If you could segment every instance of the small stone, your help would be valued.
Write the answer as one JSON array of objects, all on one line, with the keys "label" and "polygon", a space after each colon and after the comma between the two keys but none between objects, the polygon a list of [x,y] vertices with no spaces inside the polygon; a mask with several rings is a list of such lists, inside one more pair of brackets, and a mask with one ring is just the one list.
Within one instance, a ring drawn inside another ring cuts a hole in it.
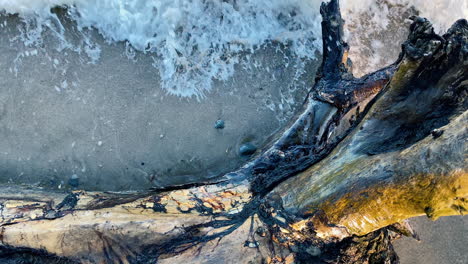
[{"label": "small stone", "polygon": [[239,151],[240,155],[245,156],[249,156],[255,153],[257,149],[252,143],[246,143],[242,145],[241,145],[239,149]]},{"label": "small stone", "polygon": [[225,124],[224,120],[220,120],[222,119],[218,120],[215,122],[215,126],[213,126],[217,129],[223,129],[225,128]]},{"label": "small stone", "polygon": [[434,129],[431,133],[434,139],[436,139],[440,137],[445,132],[443,131],[444,130]]},{"label": "small stone", "polygon": [[98,141],[97,145],[100,146],[102,146],[103,142],[102,141]]},{"label": "small stone", "polygon": [[73,174],[69,180],[68,179],[68,184],[73,187],[75,187],[75,188],[79,186],[79,178],[75,173],[74,176]]}]

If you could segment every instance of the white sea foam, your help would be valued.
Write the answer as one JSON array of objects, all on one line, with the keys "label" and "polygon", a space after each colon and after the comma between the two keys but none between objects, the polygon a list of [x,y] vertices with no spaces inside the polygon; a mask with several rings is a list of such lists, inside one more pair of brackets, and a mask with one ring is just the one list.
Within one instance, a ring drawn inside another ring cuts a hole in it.
[{"label": "white sea foam", "polygon": [[391,9],[375,4],[379,2],[386,2],[395,5],[407,7],[415,7],[420,13],[420,15],[427,18],[434,23],[435,30],[439,33],[447,29],[458,19],[468,17],[468,0],[384,0],[361,0],[357,1],[349,0],[347,1],[342,1],[342,7],[345,17],[350,14],[355,16],[361,13],[370,13],[373,21],[377,22],[380,27],[385,27],[389,24],[387,19],[391,12]]},{"label": "white sea foam", "polygon": [[[49,11],[51,7],[59,5],[68,7],[69,13],[81,29],[92,27],[96,29],[109,41],[128,41],[133,49],[147,53],[156,54],[155,65],[159,70],[163,85],[169,93],[185,96],[202,96],[211,86],[212,79],[226,80],[233,72],[233,66],[239,62],[240,53],[253,50],[270,41],[278,41],[290,45],[292,50],[300,57],[313,57],[316,50],[320,48],[320,30],[319,1],[286,0],[231,0],[227,1],[213,0],[39,0],[0,0],[0,8],[4,8],[9,13],[18,13],[26,20],[34,19],[34,25],[57,26],[57,17]],[[28,39],[34,39],[31,44],[38,40],[33,37],[41,35],[42,28],[38,26],[35,33]],[[55,31],[62,35],[60,26]]]},{"label": "white sea foam", "polygon": [[351,47],[350,56],[354,63],[354,74],[360,76],[376,70],[391,63],[397,58],[400,51],[400,45],[406,38],[409,26],[409,22],[404,21],[411,15],[417,15],[428,18],[433,24],[436,33],[444,33],[456,20],[468,17],[468,0],[365,0],[353,1],[349,0],[347,1],[342,1],[342,10],[343,16],[347,23],[345,30],[345,36]]},{"label": "white sea foam", "polygon": [[[44,31],[49,30],[56,33],[60,42],[60,49],[69,48],[86,54],[95,62],[99,57],[100,47],[91,41],[85,30],[91,28],[97,29],[109,42],[125,41],[129,43],[126,53],[131,59],[134,55],[134,50],[155,55],[155,66],[159,71],[164,88],[170,93],[174,95],[203,97],[204,93],[209,90],[213,79],[224,80],[233,74],[235,64],[239,62],[243,52],[250,52],[262,45],[271,41],[277,41],[288,45],[293,53],[300,58],[313,58],[316,50],[321,50],[321,36],[319,8],[321,0],[122,0],[0,0],[0,8],[11,14],[18,13],[28,25],[23,33],[25,45],[35,45],[41,42],[41,37]],[[386,0],[385,1],[407,7],[414,5],[425,16],[435,22],[437,29],[445,29],[458,18],[468,17],[468,0]],[[344,17],[350,20],[365,13],[369,14],[375,26],[383,28],[388,24],[387,18],[392,12],[375,4],[377,0],[365,0],[353,1],[342,1]],[[77,47],[68,42],[64,33],[66,29],[50,8],[58,6],[68,7],[68,13],[76,22],[83,35],[83,47]],[[380,29],[360,27],[361,31],[372,32]],[[377,47],[383,43],[373,42]],[[369,32],[368,38],[373,38]]]}]

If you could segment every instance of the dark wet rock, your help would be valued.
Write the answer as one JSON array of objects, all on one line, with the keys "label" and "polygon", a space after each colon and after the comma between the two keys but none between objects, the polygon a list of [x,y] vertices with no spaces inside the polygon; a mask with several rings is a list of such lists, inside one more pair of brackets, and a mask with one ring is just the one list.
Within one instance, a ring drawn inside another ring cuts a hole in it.
[{"label": "dark wet rock", "polygon": [[223,129],[225,128],[225,124],[224,120],[220,120],[222,119],[218,120],[215,122],[215,126],[213,126],[217,129]]},{"label": "dark wet rock", "polygon": [[241,145],[239,149],[239,151],[240,155],[244,156],[248,156],[254,154],[256,152],[257,148],[251,143],[246,143],[242,145]]},{"label": "dark wet rock", "polygon": [[75,187],[75,188],[79,186],[79,178],[75,173],[74,176],[73,174],[69,180],[68,179],[68,184],[73,187]]},{"label": "dark wet rock", "polygon": [[434,139],[436,139],[440,137],[444,132],[443,130],[436,129],[431,132],[431,133]]}]

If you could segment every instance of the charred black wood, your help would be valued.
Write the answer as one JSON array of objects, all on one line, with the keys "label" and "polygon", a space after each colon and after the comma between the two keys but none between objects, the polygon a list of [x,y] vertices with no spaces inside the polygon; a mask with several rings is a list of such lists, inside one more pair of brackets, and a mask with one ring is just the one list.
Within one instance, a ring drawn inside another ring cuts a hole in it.
[{"label": "charred black wood", "polygon": [[417,62],[421,64],[407,81],[404,76],[394,76],[395,81],[399,78],[406,83],[404,89],[392,91],[391,95],[385,96],[379,104],[385,106],[376,116],[379,121],[364,129],[367,133],[366,142],[357,151],[371,155],[403,149],[431,134],[436,138],[442,134],[437,129],[448,124],[452,117],[460,114],[468,108],[468,86],[467,82],[468,78],[468,24],[466,20],[459,20],[442,37],[434,33],[433,27],[428,20],[421,18],[413,18],[414,22],[411,26],[411,32],[407,40],[403,45],[403,53],[408,63]]},{"label": "charred black wood", "polygon": [[[354,78],[350,70],[352,62],[347,56],[349,48],[348,44],[343,40],[343,30],[344,22],[340,14],[339,1],[333,0],[328,3],[322,3],[321,12],[323,19],[322,25],[323,53],[323,61],[316,78],[316,82],[306,102],[306,110],[276,144],[242,171],[243,175],[248,175],[251,180],[251,189],[255,194],[264,195],[270,191],[279,183],[311,166],[326,157],[342,139],[348,135],[362,119],[366,110],[374,102],[373,98],[382,91],[397,68],[398,61],[391,65],[361,78]],[[353,110],[357,113],[347,118],[344,117]]]},{"label": "charred black wood", "polygon": [[42,250],[35,250],[27,248],[15,248],[4,246],[0,246],[0,263],[5,264],[45,264],[43,263],[52,264],[78,264],[78,262],[63,257],[59,257]]}]

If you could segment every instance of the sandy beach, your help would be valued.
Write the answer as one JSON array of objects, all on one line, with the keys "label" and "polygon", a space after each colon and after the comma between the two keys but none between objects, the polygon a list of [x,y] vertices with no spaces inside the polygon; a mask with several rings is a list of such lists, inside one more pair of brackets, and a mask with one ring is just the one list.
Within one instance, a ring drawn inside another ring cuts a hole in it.
[{"label": "sandy beach", "polygon": [[[238,64],[234,75],[226,81],[214,81],[212,90],[202,98],[183,98],[168,94],[161,86],[161,81],[152,56],[140,53],[129,59],[126,55],[126,46],[122,43],[108,44],[96,31],[90,41],[99,45],[101,50],[100,59],[94,63],[85,55],[69,49],[57,51],[57,39],[51,36],[44,38],[42,48],[28,48],[14,38],[20,34],[16,25],[21,24],[16,16],[0,17],[0,23],[9,25],[1,29],[0,50],[2,57],[0,64],[0,183],[25,184],[55,189],[68,189],[72,187],[90,190],[124,191],[211,180],[248,162],[249,156],[241,156],[239,150],[243,143],[250,143],[260,150],[298,113],[304,99],[312,84],[318,62],[303,61],[293,56],[279,46],[267,46],[251,55],[250,65]],[[215,129],[216,120],[224,120],[225,129]],[[83,36],[70,34],[70,38],[78,44]],[[75,27],[70,23],[68,31],[73,32]]]},{"label": "sandy beach", "polygon": [[468,252],[467,248],[468,240],[468,216],[457,216],[443,217],[433,222],[424,216],[415,218],[409,220],[415,230],[420,237],[421,241],[419,242],[411,238],[404,238],[397,240],[394,244],[397,253],[400,258],[401,264],[463,264],[468,263]]}]

